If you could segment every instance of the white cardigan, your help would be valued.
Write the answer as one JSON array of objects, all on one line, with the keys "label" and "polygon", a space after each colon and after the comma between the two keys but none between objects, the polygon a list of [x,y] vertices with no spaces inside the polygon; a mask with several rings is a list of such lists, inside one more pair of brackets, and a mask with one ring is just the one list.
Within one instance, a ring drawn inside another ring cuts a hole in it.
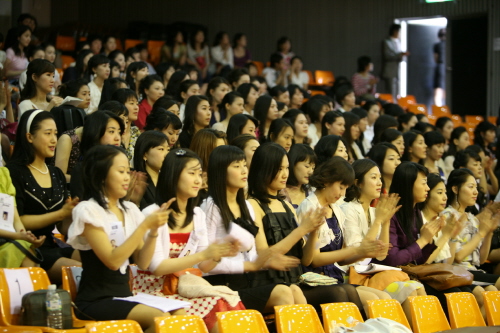
[{"label": "white cardigan", "polygon": [[[184,257],[184,256],[205,250],[209,245],[207,236],[206,217],[204,212],[198,207],[194,208],[193,223],[194,223],[193,230],[190,234],[187,244],[181,252],[179,257]],[[157,240],[154,254],[150,264],[149,269],[152,272],[156,270],[163,260],[170,258],[169,254],[170,250],[170,241],[168,225],[166,224],[158,229],[158,233],[159,235]],[[152,204],[142,211],[145,216],[147,216],[160,208],[157,204]]]},{"label": "white cardigan", "polygon": [[[346,217],[345,228],[344,240],[347,247],[354,246],[356,247],[360,245],[363,239],[367,234],[371,224],[373,224],[375,217],[375,207],[370,207],[369,209],[371,221],[368,223],[362,204],[357,201],[353,201],[349,202],[344,202],[341,208]],[[377,233],[377,239],[380,235],[381,229],[380,227]]]}]

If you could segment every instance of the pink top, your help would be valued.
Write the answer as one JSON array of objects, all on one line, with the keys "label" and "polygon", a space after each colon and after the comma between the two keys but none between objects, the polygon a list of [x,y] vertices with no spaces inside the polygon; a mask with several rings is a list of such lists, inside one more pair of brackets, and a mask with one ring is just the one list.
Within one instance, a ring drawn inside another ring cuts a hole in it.
[{"label": "pink top", "polygon": [[[5,68],[7,69],[5,70],[16,71],[22,71],[26,70],[28,65],[28,61],[23,52],[22,51],[22,56],[19,56],[15,54],[13,49],[9,47],[6,51],[6,57],[10,62],[9,66]],[[19,75],[7,77],[10,79],[17,79],[20,77],[20,73]]]},{"label": "pink top", "polygon": [[367,78],[359,73],[357,73],[355,74],[354,74],[351,81],[352,83],[355,96],[361,96],[365,94],[375,94],[376,90],[376,84],[371,85],[370,81],[375,80],[375,76],[368,74]]},{"label": "pink top", "polygon": [[145,98],[140,102],[139,107],[138,119],[134,122],[137,127],[142,131],[144,127],[146,124],[146,120],[147,116],[151,113],[152,107],[149,103],[148,104],[147,98]]}]

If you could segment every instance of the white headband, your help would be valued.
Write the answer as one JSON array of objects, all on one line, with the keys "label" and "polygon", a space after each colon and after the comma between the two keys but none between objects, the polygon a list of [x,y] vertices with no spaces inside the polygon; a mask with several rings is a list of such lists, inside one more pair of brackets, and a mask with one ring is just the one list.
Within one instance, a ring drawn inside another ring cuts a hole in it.
[{"label": "white headband", "polygon": [[37,115],[42,112],[44,112],[44,110],[34,110],[30,115],[27,122],[27,133],[30,133],[30,129],[32,122]]}]

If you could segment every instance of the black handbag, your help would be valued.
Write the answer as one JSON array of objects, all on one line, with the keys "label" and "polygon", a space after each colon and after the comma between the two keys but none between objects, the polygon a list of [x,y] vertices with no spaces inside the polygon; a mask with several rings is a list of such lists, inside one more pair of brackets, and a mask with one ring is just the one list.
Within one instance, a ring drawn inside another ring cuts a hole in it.
[{"label": "black handbag", "polygon": [[[47,327],[47,318],[48,316],[46,302],[46,296],[49,290],[38,290],[36,291],[25,294],[22,299],[21,318],[21,325]],[[73,323],[71,311],[71,297],[66,290],[58,289],[56,291],[61,300],[62,308],[62,315],[63,329],[69,329],[73,328]]]}]

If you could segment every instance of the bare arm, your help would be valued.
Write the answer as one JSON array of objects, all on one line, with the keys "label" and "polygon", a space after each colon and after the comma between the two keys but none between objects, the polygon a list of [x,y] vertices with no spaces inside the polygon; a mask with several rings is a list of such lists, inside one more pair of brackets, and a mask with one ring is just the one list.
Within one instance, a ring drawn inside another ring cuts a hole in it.
[{"label": "bare arm", "polygon": [[71,152],[72,147],[72,143],[71,139],[68,134],[64,134],[59,137],[56,147],[55,164],[56,168],[57,166],[65,174],[66,180],[69,183],[71,179],[71,175],[67,174],[69,160]]}]

